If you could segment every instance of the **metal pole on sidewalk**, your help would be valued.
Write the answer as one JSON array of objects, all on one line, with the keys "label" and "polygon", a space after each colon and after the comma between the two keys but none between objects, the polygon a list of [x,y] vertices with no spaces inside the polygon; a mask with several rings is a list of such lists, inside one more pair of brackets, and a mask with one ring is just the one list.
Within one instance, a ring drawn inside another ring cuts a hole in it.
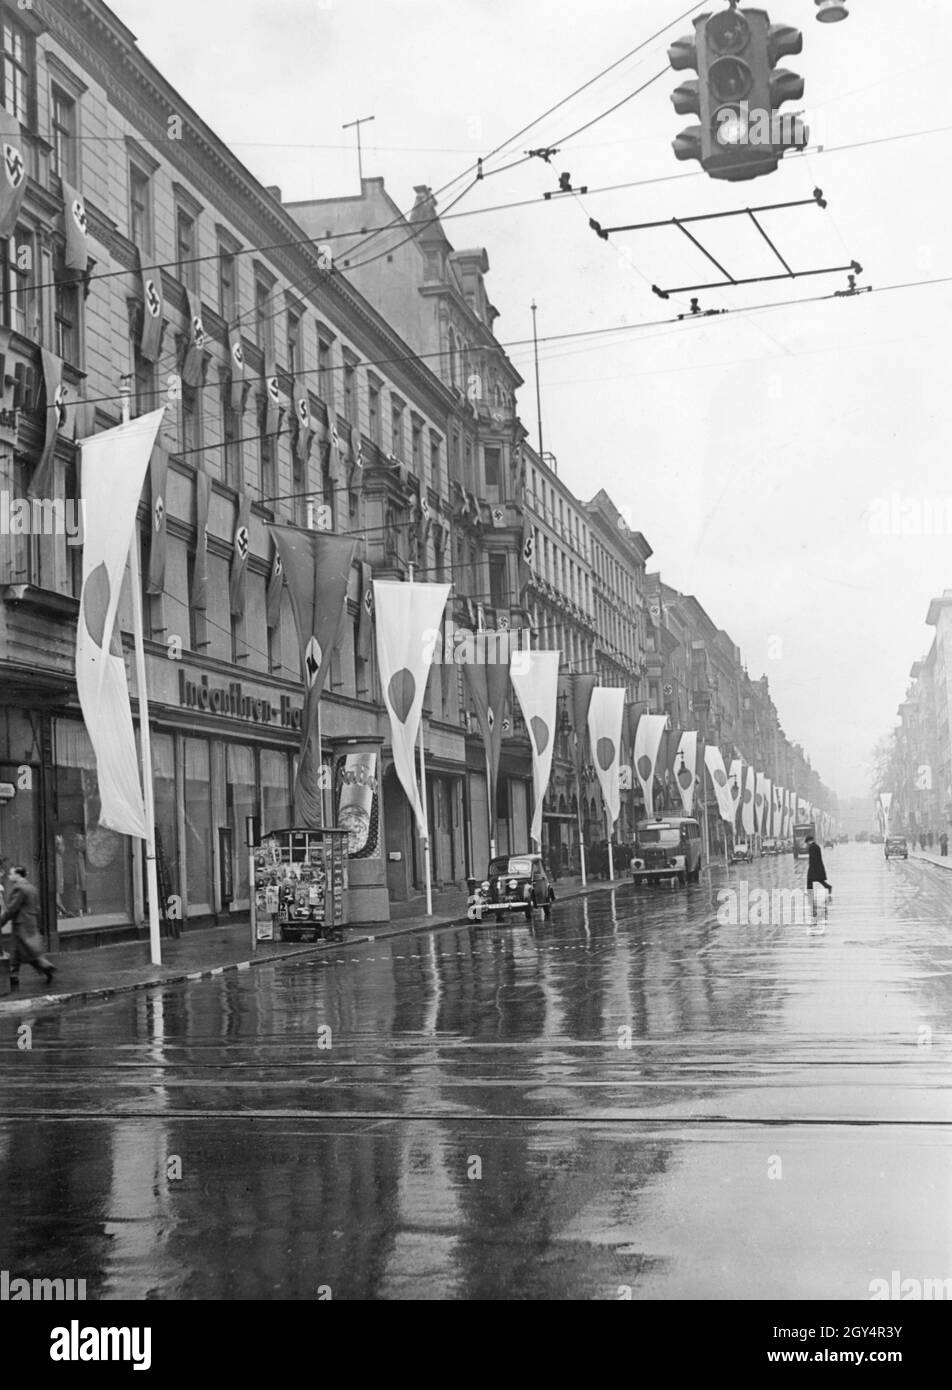
[{"label": "metal pole on sidewalk", "polygon": [[608,852],[609,874],[609,880],[614,881],[614,873],[612,847],[612,822],[610,816],[610,811],[606,810],[606,820],[608,832]]},{"label": "metal pole on sidewalk", "polygon": [[[152,965],[161,965],[162,961],[159,913],[159,894],[156,859],[154,795],[150,730],[145,661],[138,526],[135,525],[131,541],[129,559],[137,689],[139,708],[140,738],[146,834],[145,847],[150,939],[150,956]],[[128,378],[124,377],[122,395],[122,423],[129,424],[131,416],[131,382],[127,390]]]},{"label": "metal pole on sidewalk", "polygon": [[255,870],[254,847],[255,835],[254,831],[255,817],[246,817],[246,843],[248,854],[250,917],[252,944],[252,953],[256,952],[257,946],[257,906],[255,880]]}]

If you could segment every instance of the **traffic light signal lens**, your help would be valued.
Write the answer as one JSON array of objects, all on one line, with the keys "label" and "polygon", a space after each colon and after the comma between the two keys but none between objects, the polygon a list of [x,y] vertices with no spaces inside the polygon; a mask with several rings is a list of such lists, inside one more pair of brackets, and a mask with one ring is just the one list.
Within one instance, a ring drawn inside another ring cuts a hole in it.
[{"label": "traffic light signal lens", "polygon": [[718,143],[723,146],[732,147],[746,145],[748,141],[748,119],[736,108],[727,106],[722,108],[715,113],[715,136]]},{"label": "traffic light signal lens", "polygon": [[753,75],[750,68],[742,60],[732,57],[726,57],[716,60],[710,67],[708,77],[711,90],[718,104],[741,100],[749,94],[753,85]]},{"label": "traffic light signal lens", "polygon": [[709,42],[719,53],[728,54],[741,52],[746,47],[750,37],[749,25],[743,15],[735,11],[725,11],[714,16],[707,24],[706,33]]}]

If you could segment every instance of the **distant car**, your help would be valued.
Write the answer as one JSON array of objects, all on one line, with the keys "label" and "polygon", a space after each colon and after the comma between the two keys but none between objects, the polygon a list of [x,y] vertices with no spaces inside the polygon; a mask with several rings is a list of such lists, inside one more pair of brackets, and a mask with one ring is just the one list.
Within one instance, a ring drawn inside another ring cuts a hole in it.
[{"label": "distant car", "polygon": [[883,836],[876,834],[872,834],[869,838],[869,843],[876,845],[881,845],[885,842]]},{"label": "distant car", "polygon": [[765,855],[776,855],[778,852],[778,843],[775,838],[769,837],[762,840],[762,853]]},{"label": "distant car", "polygon": [[476,920],[480,920],[483,912],[495,914],[496,922],[502,922],[506,914],[523,913],[527,922],[531,921],[533,911],[539,909],[547,921],[551,916],[551,905],[556,896],[542,856],[538,854],[518,854],[498,857],[490,861],[485,879],[479,887],[474,897],[481,900],[482,908]]},{"label": "distant car", "polygon": [[897,836],[890,836],[885,840],[884,851],[885,858],[900,857],[904,859],[908,859],[908,844],[905,837]]},{"label": "distant car", "polygon": [[752,859],[750,843],[745,841],[734,843],[730,856],[731,862],[748,862]]},{"label": "distant car", "polygon": [[831,838],[824,841],[824,848],[835,848],[836,842]]}]

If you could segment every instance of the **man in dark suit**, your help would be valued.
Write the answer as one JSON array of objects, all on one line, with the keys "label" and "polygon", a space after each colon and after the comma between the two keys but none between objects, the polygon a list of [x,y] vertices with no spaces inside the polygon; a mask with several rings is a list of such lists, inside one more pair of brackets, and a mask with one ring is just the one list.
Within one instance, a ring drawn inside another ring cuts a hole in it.
[{"label": "man in dark suit", "polygon": [[48,986],[52,982],[55,968],[42,951],[42,940],[39,930],[39,894],[34,885],[29,882],[24,866],[14,866],[9,872],[9,887],[0,921],[0,928],[11,923],[13,947],[10,968],[11,989],[19,989],[19,970],[22,963],[27,962],[39,973],[44,975]]},{"label": "man in dark suit", "polygon": [[805,840],[808,850],[807,891],[811,894],[814,883],[821,883],[832,897],[832,888],[827,879],[821,849],[812,835],[807,835]]}]

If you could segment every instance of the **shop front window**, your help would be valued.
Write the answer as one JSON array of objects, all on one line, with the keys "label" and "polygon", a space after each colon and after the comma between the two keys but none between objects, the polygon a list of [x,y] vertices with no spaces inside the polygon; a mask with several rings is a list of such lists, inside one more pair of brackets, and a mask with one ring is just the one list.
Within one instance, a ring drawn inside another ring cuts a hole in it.
[{"label": "shop front window", "polygon": [[185,743],[185,810],[186,858],[189,914],[212,909],[212,840],[211,787],[209,745],[201,740],[187,739]]},{"label": "shop front window", "polygon": [[[157,858],[166,868],[170,893],[180,895],[180,875],[177,854],[177,815],[175,790],[174,741],[171,735],[153,733],[151,742],[152,754]],[[160,892],[162,881],[160,873]]]},{"label": "shop front window", "polygon": [[257,799],[253,749],[229,744],[226,749],[226,797],[228,824],[231,831],[233,887],[234,895],[232,907],[246,904],[249,899],[248,856],[246,845],[246,818],[257,815]]},{"label": "shop front window", "polygon": [[269,750],[261,750],[261,777],[263,804],[263,820],[262,829],[265,833],[278,829],[290,828],[293,824],[291,805],[290,776],[289,761],[286,754]]},{"label": "shop front window", "polygon": [[56,720],[56,820],[54,841],[59,927],[101,925],[104,919],[132,920],[131,840],[99,824],[101,807],[95,758],[86,730],[79,721]]}]

